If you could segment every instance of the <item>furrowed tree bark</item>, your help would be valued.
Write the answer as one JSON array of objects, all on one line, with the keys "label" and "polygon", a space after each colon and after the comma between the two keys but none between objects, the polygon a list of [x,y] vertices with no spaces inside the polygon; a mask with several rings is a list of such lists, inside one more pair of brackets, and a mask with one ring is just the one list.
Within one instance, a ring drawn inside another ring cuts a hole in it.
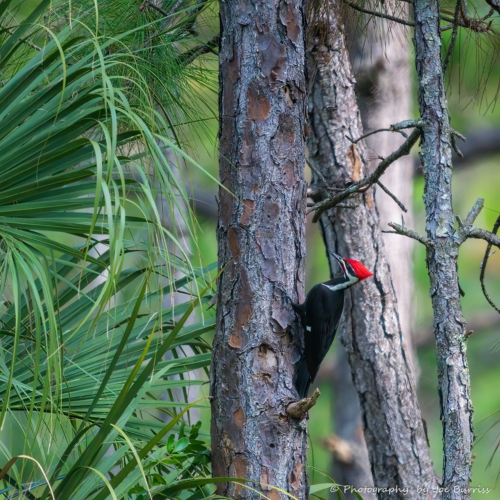
[{"label": "furrowed tree bark", "polygon": [[[356,81],[357,100],[364,130],[369,131],[403,121],[412,116],[412,105],[410,51],[407,29],[401,25],[381,19],[368,21],[368,15],[362,16],[367,25],[364,36],[358,32],[355,53],[351,50]],[[386,237],[385,254],[391,270],[391,276],[398,302],[398,312],[406,349],[411,355],[412,362],[415,356],[411,339],[412,321],[413,270],[412,257],[414,243],[410,238]],[[382,179],[383,184],[393,193],[406,208],[406,213],[385,193],[379,188],[376,192],[376,204],[380,219],[379,226],[386,230],[388,222],[401,221],[402,215],[408,226],[413,227],[413,212],[412,208],[414,165],[412,156],[408,155],[397,160]],[[372,172],[380,161],[375,155],[385,157],[397,149],[405,140],[399,133],[383,132],[366,137],[365,142],[369,150],[367,165],[368,172]],[[401,10],[405,10],[406,4],[400,5],[395,12],[394,6],[387,4],[384,10],[391,15],[401,15]]]},{"label": "furrowed tree bark", "polygon": [[441,36],[439,26],[439,3],[435,0],[415,0],[413,4],[415,21],[415,53],[418,82],[418,97],[419,109],[423,124],[420,156],[425,180],[424,195],[427,239],[431,242],[427,246],[427,266],[430,279],[430,292],[434,314],[434,331],[435,337],[444,449],[443,477],[444,499],[468,499],[471,495],[466,492],[471,478],[471,450],[474,437],[472,425],[473,410],[471,405],[469,372],[466,354],[466,323],[462,315],[457,268],[458,249],[461,242],[455,236],[455,223],[452,205],[452,131],[448,115],[441,60]]},{"label": "furrowed tree bark", "polygon": [[[348,44],[356,81],[356,94],[364,130],[369,131],[403,121],[412,115],[410,61],[407,34],[403,26],[382,19],[372,20],[366,15],[362,15],[363,32],[354,26],[348,29]],[[337,349],[337,370],[333,379],[334,430],[337,436],[347,442],[353,451],[352,459],[347,461],[337,454],[333,454],[334,461],[333,476],[339,483],[361,487],[373,484],[366,446],[363,436],[361,412],[357,395],[352,379],[345,350]],[[415,370],[416,364],[411,334],[412,330],[412,254],[414,243],[411,239],[394,237],[385,246],[385,253],[391,273],[391,277],[397,299],[397,307],[405,350]],[[402,214],[407,225],[413,226],[412,204],[414,165],[412,156],[404,156],[395,163],[382,181],[407,209],[406,214],[387,194],[380,190],[376,191],[376,204],[380,219],[379,224],[383,229],[390,222],[401,219]],[[370,151],[366,169],[372,173],[379,161],[374,154],[384,157],[395,151],[405,140],[400,134],[384,132],[369,136],[365,142]],[[406,4],[397,5],[397,13],[392,4],[386,4],[384,11],[391,15],[399,15]],[[364,499],[375,498],[375,494],[363,494]],[[347,500],[356,498],[352,493],[345,496]]]},{"label": "furrowed tree bark", "polygon": [[[403,490],[407,487],[412,498],[439,498],[432,490],[437,484],[415,390],[414,374],[404,345],[394,289],[390,276],[379,226],[379,218],[371,190],[352,196],[348,201],[356,205],[355,209],[335,208],[322,214],[320,221],[327,250],[361,260],[374,273],[374,277],[348,290],[344,311],[344,320],[341,326],[341,339],[348,353],[353,379],[359,398],[363,415],[364,430],[375,486],[379,488],[396,488],[395,492],[379,491],[378,497],[382,499],[407,498]],[[354,88],[355,83],[337,10],[331,6],[328,12],[316,13],[316,29],[312,37],[312,46],[308,48],[314,79],[310,90],[309,113],[312,132],[308,139],[309,157],[315,169],[320,171],[329,187],[343,188],[348,183],[362,178],[366,173],[367,150],[362,141],[355,148],[347,138],[356,139],[363,134]],[[330,195],[316,175],[310,188],[316,202]],[[417,493],[419,488],[428,488],[429,493]]]},{"label": "furrowed tree bark", "polygon": [[[212,416],[212,460],[214,476],[247,478],[253,481],[250,485],[273,499],[286,498],[266,485],[279,487],[300,499],[307,498],[306,458],[307,438],[305,422],[289,418],[286,413],[287,404],[298,399],[293,380],[294,363],[299,359],[298,325],[290,304],[284,303],[283,287],[296,300],[303,301],[304,283],[306,185],[303,177],[305,144],[306,96],[304,48],[304,25],[301,1],[294,0],[278,3],[262,0],[251,2],[221,2],[220,91],[220,176],[218,237],[219,253],[218,307],[211,374]],[[218,493],[232,498],[260,498],[258,494],[232,482],[218,485]]]}]

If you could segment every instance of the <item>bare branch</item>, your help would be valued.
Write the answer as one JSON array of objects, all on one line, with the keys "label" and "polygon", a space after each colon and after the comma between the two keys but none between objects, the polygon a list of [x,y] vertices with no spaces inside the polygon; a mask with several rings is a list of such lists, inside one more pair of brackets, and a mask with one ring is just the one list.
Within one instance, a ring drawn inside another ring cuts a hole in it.
[{"label": "bare branch", "polygon": [[[492,31],[492,21],[486,22],[486,21],[491,15],[491,13],[481,18],[469,18],[462,13],[462,16],[458,19],[457,24],[461,27],[479,33],[486,33]],[[451,23],[440,28],[440,31],[443,32],[454,28],[456,24],[454,19],[450,17],[445,15],[441,15],[440,18],[442,20]]]},{"label": "bare branch", "polygon": [[426,237],[402,225],[394,223],[388,223],[389,226],[394,229],[394,232],[390,231],[381,231],[388,234],[397,234],[406,236],[420,242],[426,246],[433,245],[433,242]]},{"label": "bare branch", "polygon": [[317,387],[311,396],[312,397],[302,399],[298,401],[291,403],[287,406],[286,411],[287,415],[293,419],[302,420],[307,416],[307,412],[316,404],[317,400],[321,393]]},{"label": "bare branch", "polygon": [[[494,303],[486,289],[484,281],[486,270],[487,263],[491,252],[492,243],[490,241],[487,247],[483,261],[481,266],[480,281],[482,290],[485,297],[490,305],[500,314],[500,310]],[[496,221],[492,230],[492,234],[496,235],[497,232],[500,226],[500,215]]]},{"label": "bare branch", "polygon": [[[35,50],[40,51],[43,49],[30,41],[25,38],[19,38],[20,41],[27,45]],[[15,30],[8,28],[4,28],[4,32],[5,31],[11,35],[13,35],[15,31]]]},{"label": "bare branch", "polygon": [[[146,7],[148,7],[160,13],[165,17],[169,15],[169,13],[158,6],[154,3],[150,1],[144,0],[139,9],[139,11],[143,11]],[[179,3],[183,1],[181,0],[180,1]]]},{"label": "bare branch", "polygon": [[481,211],[484,205],[484,199],[482,198],[478,198],[478,199],[473,206],[470,211],[466,219],[465,223],[465,227],[471,227]]},{"label": "bare branch", "polygon": [[466,218],[465,222],[458,216],[455,217],[458,223],[459,227],[455,233],[455,237],[459,245],[460,245],[470,236],[470,232],[473,224],[477,217],[481,211],[484,205],[484,198],[478,198]]},{"label": "bare branch", "polygon": [[453,129],[451,131],[452,137],[458,137],[462,142],[466,142],[466,137],[464,135]]},{"label": "bare branch", "polygon": [[454,134],[452,134],[451,137],[451,145],[456,154],[461,158],[465,157],[464,156],[464,155],[458,147],[456,143],[456,139]]},{"label": "bare branch", "polygon": [[380,163],[372,174],[352,185],[340,193],[317,204],[310,209],[308,213],[315,211],[313,222],[317,222],[324,211],[332,208],[345,199],[364,188],[368,188],[378,181],[388,167],[395,161],[401,157],[410,153],[411,149],[420,137],[421,132],[419,128],[415,128],[408,138],[397,150],[387,157]]},{"label": "bare branch", "polygon": [[[454,50],[457,35],[459,26],[459,23],[458,23],[461,10],[461,4],[462,0],[457,0],[454,17],[453,26],[453,30],[448,50],[445,59],[443,63],[443,73],[445,73],[451,58],[451,56]],[[460,153],[459,156],[463,156]],[[453,145],[453,138],[452,143]]]},{"label": "bare branch", "polygon": [[399,122],[390,126],[390,129],[394,131],[399,131],[403,129],[412,128],[420,128],[424,125],[422,120],[405,120],[400,122]]},{"label": "bare branch", "polygon": [[328,184],[325,179],[321,172],[314,166],[313,162],[306,160],[306,163],[312,171],[320,180],[323,184],[324,186],[328,186]]},{"label": "bare branch", "polygon": [[401,201],[385,186],[379,181],[377,181],[377,185],[390,197],[394,200],[397,205],[406,213],[408,212],[408,211]]},{"label": "bare branch", "polygon": [[380,128],[382,129],[377,129],[367,133],[354,140],[350,139],[347,135],[348,140],[352,142],[353,144],[357,144],[360,141],[368,137],[377,133],[384,132],[394,132],[396,131],[400,133],[407,139],[409,137],[405,133],[399,130],[394,130],[390,128]]},{"label": "bare branch", "polygon": [[468,235],[470,238],[481,239],[486,241],[492,245],[496,246],[496,247],[500,248],[500,237],[493,233],[486,230],[473,227],[469,232]]}]

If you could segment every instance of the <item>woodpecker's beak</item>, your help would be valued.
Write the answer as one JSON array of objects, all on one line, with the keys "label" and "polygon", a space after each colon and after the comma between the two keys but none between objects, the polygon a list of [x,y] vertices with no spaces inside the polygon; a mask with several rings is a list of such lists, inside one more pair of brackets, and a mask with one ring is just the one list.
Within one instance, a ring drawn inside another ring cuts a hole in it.
[{"label": "woodpecker's beak", "polygon": [[330,252],[333,257],[337,260],[344,276],[347,276],[347,272],[343,258],[337,254],[333,252]]},{"label": "woodpecker's beak", "polygon": [[343,262],[343,258],[337,254],[333,252],[330,252],[332,256],[336,258],[339,263],[342,263]]}]

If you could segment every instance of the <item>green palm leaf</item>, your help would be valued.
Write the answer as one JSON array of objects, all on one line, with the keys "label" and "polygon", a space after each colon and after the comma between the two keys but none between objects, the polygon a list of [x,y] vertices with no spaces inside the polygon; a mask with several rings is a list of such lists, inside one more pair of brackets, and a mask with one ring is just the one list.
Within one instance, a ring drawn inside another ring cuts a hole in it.
[{"label": "green palm leaf", "polygon": [[[193,269],[175,232],[164,229],[154,200],[159,191],[169,200],[172,212],[188,199],[164,153],[167,146],[189,161],[182,149],[170,142],[172,118],[177,112],[158,113],[152,105],[155,100],[137,65],[138,58],[123,47],[141,30],[134,28],[112,38],[98,37],[75,17],[70,25],[45,30],[35,24],[50,2],[43,1],[21,23],[9,14],[9,0],[0,2],[0,74],[0,187],[0,423],[0,454],[8,464],[0,473],[4,486],[0,495],[16,495],[21,488],[26,498],[50,498],[49,482],[58,498],[102,498],[112,493],[118,498],[149,490],[154,493],[179,480],[207,475],[209,458],[205,442],[199,438],[199,426],[186,426],[181,417],[195,405],[184,398],[163,397],[178,388],[186,396],[188,387],[203,384],[210,361],[210,348],[203,336],[213,329],[214,319],[205,316],[187,327],[186,319],[210,300],[210,269]],[[186,303],[165,307],[165,295],[178,291],[195,297]],[[191,22],[188,16],[171,26],[172,33],[180,33]],[[193,216],[188,211],[183,220],[190,235],[195,236]],[[165,251],[173,246],[180,258]],[[172,106],[180,104],[173,91]],[[18,436],[17,444],[10,441],[10,435]],[[201,375],[188,377],[190,371]]]}]

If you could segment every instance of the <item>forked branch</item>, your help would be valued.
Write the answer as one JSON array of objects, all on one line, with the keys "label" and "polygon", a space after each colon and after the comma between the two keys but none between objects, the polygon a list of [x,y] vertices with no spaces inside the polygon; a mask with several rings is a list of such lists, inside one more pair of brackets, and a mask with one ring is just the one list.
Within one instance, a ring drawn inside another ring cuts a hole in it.
[{"label": "forked branch", "polygon": [[416,126],[417,122],[413,122],[415,128],[406,141],[394,152],[381,161],[373,173],[350,186],[341,192],[323,201],[318,203],[311,208],[309,212],[315,212],[313,222],[317,222],[324,211],[334,207],[339,203],[349,197],[353,194],[362,190],[364,191],[374,184],[378,182],[380,178],[391,164],[401,157],[409,154],[413,146],[417,141],[421,134],[420,128]]},{"label": "forked branch", "polygon": [[426,237],[410,229],[405,226],[394,223],[388,223],[389,226],[395,230],[393,231],[382,231],[385,233],[389,233],[403,235],[420,242],[426,246],[434,244]]}]

